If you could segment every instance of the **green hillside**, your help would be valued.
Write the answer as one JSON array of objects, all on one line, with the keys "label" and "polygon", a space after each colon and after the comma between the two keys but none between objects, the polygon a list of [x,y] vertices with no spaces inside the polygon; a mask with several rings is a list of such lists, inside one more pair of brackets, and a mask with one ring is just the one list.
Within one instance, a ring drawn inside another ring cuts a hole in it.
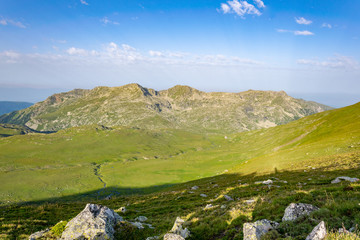
[{"label": "green hillside", "polygon": [[320,104],[290,97],[285,92],[261,91],[249,91],[237,93],[209,92],[209,93],[200,91],[187,86],[176,86],[167,90],[159,91],[145,88],[137,84],[130,84],[120,87],[97,87],[91,90],[76,89],[69,92],[56,94],[26,109],[0,116],[0,122],[24,125],[39,131],[55,131],[70,127],[97,124],[109,126],[118,126],[137,127],[149,129],[158,129],[169,128],[197,132],[231,133],[264,128],[287,123],[305,116],[331,109],[330,107]]},{"label": "green hillside", "polygon": [[[284,125],[271,128],[233,134],[198,134],[169,129],[153,130],[119,127],[109,128],[97,125],[69,128],[53,134],[35,134],[0,138],[0,173],[2,210],[0,216],[2,239],[13,239],[25,237],[32,232],[52,226],[61,220],[71,220],[89,201],[103,204],[115,209],[126,205],[129,211],[124,217],[130,220],[141,214],[149,217],[154,230],[148,229],[143,230],[129,229],[126,239],[144,239],[150,236],[165,234],[171,227],[175,218],[180,216],[188,221],[187,226],[192,232],[191,239],[242,239],[242,223],[265,218],[279,222],[287,205],[292,202],[302,202],[314,204],[322,210],[294,223],[281,225],[273,238],[303,239],[320,220],[326,220],[328,229],[337,229],[343,226],[348,229],[360,223],[360,209],[358,203],[360,196],[360,184],[345,182],[336,185],[329,183],[338,176],[360,177],[360,103],[351,106],[315,114]],[[254,183],[272,178],[275,182],[273,187]],[[229,202],[223,198],[225,193],[236,200]],[[207,204],[212,204],[214,208],[203,210]],[[198,185],[200,190],[194,191],[189,188]],[[22,201],[36,201],[21,205]],[[334,232],[329,239],[337,239]],[[112,200],[103,200],[111,194]],[[125,239],[120,233],[116,239]],[[201,192],[209,197],[200,197]],[[250,205],[247,200],[255,200]]]}]

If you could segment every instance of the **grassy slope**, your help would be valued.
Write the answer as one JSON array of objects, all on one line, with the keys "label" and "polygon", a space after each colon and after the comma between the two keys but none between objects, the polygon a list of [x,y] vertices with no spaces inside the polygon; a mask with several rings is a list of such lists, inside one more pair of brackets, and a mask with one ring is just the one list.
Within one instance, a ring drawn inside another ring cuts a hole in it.
[{"label": "grassy slope", "polygon": [[[132,160],[134,155],[139,160],[122,162],[114,160],[113,149],[122,144],[114,144],[118,137],[111,138],[113,130],[90,131],[93,140],[89,142],[89,132],[77,128],[46,136],[41,135],[12,137],[1,141],[0,149],[7,149],[14,144],[14,150],[9,149],[6,159],[22,159],[13,151],[23,145],[22,154],[31,154],[37,149],[38,158],[45,156],[41,161],[48,161],[54,148],[46,155],[41,152],[52,146],[62,146],[55,143],[44,147],[51,137],[65,145],[58,148],[58,156],[63,156],[62,161],[76,168],[76,164],[70,158],[75,155],[70,149],[68,155],[63,150],[71,146],[75,148],[83,146],[78,153],[77,163],[82,170],[90,161],[91,153],[81,157],[84,151],[99,151],[99,134],[108,145],[106,150],[98,153],[108,152],[108,156],[98,158],[96,162],[101,164],[100,173],[110,188],[118,190],[124,187],[142,188],[145,192],[154,190],[154,185],[181,182],[222,173],[226,168],[235,174],[227,174],[178,185],[162,192],[138,196],[122,197],[107,201],[98,201],[115,209],[128,203],[130,211],[125,218],[132,219],[139,215],[150,216],[150,222],[157,228],[153,231],[149,230],[139,233],[133,239],[143,239],[145,235],[149,236],[164,233],[170,228],[176,216],[186,217],[189,221],[189,227],[193,234],[192,239],[241,239],[242,222],[264,218],[279,221],[286,206],[291,202],[304,202],[313,203],[322,208],[321,212],[314,215],[300,223],[282,225],[279,234],[283,236],[286,231],[302,240],[320,219],[325,219],[331,228],[339,228],[343,222],[347,228],[360,223],[360,210],[358,204],[360,185],[345,183],[333,186],[330,181],[339,175],[359,176],[360,152],[360,103],[355,105],[318,114],[278,127],[231,135],[226,138],[216,135],[205,139],[198,135],[192,135],[189,142],[188,133],[180,132],[180,136],[165,138],[168,145],[164,144],[164,136],[159,137],[159,142],[153,142],[154,136],[152,131],[145,131],[150,137],[151,146],[141,145],[147,137],[134,138],[131,144],[138,144],[130,150],[120,153]],[[77,196],[66,198],[60,198],[58,204],[13,206],[5,207],[2,215],[4,238],[29,233],[54,224],[58,221],[70,219],[84,206],[85,202],[62,203]],[[258,180],[264,180],[270,177],[276,177],[289,183],[275,182],[279,187],[269,189],[264,186],[252,184]],[[15,165],[2,162],[2,170],[8,171],[0,181],[4,182],[9,179],[4,186],[11,186],[10,178],[4,177],[7,173],[16,174],[16,170],[10,168]],[[127,129],[129,137],[137,137],[143,130]],[[227,193],[238,200],[233,202],[226,202],[221,195]],[[192,194],[188,189],[195,184],[200,186],[200,190]],[[204,211],[203,207],[209,203],[218,206],[209,211]],[[80,139],[66,146],[69,135]],[[100,182],[95,186],[88,187],[88,191],[101,189]],[[27,163],[28,171],[38,172],[31,163]],[[249,199],[256,199],[256,204],[248,205],[243,202]],[[200,198],[199,193],[206,193],[209,198]],[[53,179],[56,175],[47,175],[46,180]],[[77,188],[67,193],[81,193]],[[66,169],[62,172],[63,176],[71,172]],[[23,137],[28,137],[27,144],[24,145]],[[251,185],[239,185],[237,180]],[[227,205],[224,209],[218,208],[223,204]],[[61,141],[55,136],[63,136]],[[139,159],[142,155],[149,159]],[[131,140],[124,137],[126,143]],[[39,188],[34,188],[36,195]],[[220,186],[214,188],[215,183]]]}]

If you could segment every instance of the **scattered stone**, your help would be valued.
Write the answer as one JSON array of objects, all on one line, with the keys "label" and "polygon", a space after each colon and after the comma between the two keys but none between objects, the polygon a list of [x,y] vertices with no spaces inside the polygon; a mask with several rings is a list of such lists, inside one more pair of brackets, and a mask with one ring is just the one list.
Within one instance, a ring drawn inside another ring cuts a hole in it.
[{"label": "scattered stone", "polygon": [[246,200],[245,203],[247,204],[251,204],[255,202],[255,200],[253,199],[249,199],[251,200]]},{"label": "scattered stone", "polygon": [[168,233],[164,235],[164,240],[183,240],[185,239],[181,236],[177,234],[169,233]]},{"label": "scattered stone", "polygon": [[270,179],[263,181],[258,181],[254,183],[256,184],[263,184],[268,185],[273,183],[274,182]]},{"label": "scattered stone", "polygon": [[112,198],[112,194],[111,194],[107,196],[106,195],[105,200],[110,200]]},{"label": "scattered stone", "polygon": [[148,226],[148,228],[152,229],[156,229],[150,224],[142,223],[143,225]]},{"label": "scattered stone", "polygon": [[356,182],[360,180],[357,178],[352,178],[345,176],[340,176],[342,177],[338,177],[332,181],[330,182],[333,184],[340,183],[341,181],[342,180],[352,182]]},{"label": "scattered stone", "polygon": [[201,197],[207,197],[207,195],[205,194],[200,194]]},{"label": "scattered stone", "polygon": [[29,240],[34,240],[42,238],[44,235],[50,231],[50,229],[44,229],[46,230],[39,231],[34,233],[29,236]]},{"label": "scattered stone", "polygon": [[188,192],[192,194],[196,192],[190,191]]},{"label": "scattered stone", "polygon": [[306,240],[321,240],[325,239],[326,234],[327,234],[325,225],[324,221],[321,221],[312,231],[307,237]]},{"label": "scattered stone", "polygon": [[[186,227],[184,230],[182,226],[185,221],[179,217],[177,217],[173,226],[171,230],[170,229],[170,233],[172,233],[176,235],[179,235],[184,239],[190,236],[190,232]],[[173,239],[177,239],[179,238],[175,238]],[[171,239],[173,238],[168,238]],[[165,237],[164,238],[165,240]]]},{"label": "scattered stone", "polygon": [[231,197],[227,195],[224,195],[224,198],[228,201],[233,201],[235,200]]},{"label": "scattered stone", "polygon": [[311,181],[312,179],[313,178],[308,178],[308,181]]},{"label": "scattered stone", "polygon": [[224,209],[226,208],[226,205],[220,205],[222,206],[219,208]]},{"label": "scattered stone", "polygon": [[214,207],[212,204],[207,204],[204,209],[205,210],[206,210],[210,209]]},{"label": "scattered stone", "polygon": [[159,239],[159,236],[154,236],[150,237],[147,237],[146,240],[155,240]]},{"label": "scattered stone", "polygon": [[61,238],[62,240],[83,239],[113,239],[114,229],[115,224],[123,220],[120,216],[111,209],[105,206],[94,204],[87,204],[84,210],[77,215],[77,216],[67,223],[67,224]]},{"label": "scattered stone", "polygon": [[200,188],[198,186],[194,186],[190,189],[193,190],[198,190]]},{"label": "scattered stone", "polygon": [[144,227],[142,223],[140,222],[129,222],[129,223],[139,229],[144,229]]},{"label": "scattered stone", "polygon": [[140,216],[135,219],[137,221],[144,222],[148,220],[148,218],[144,216]]},{"label": "scattered stone", "polygon": [[264,220],[260,220],[253,223],[244,223],[243,228],[244,240],[260,240],[263,235],[264,235],[271,230],[277,228],[279,224],[279,223],[267,220],[268,219],[262,219]]},{"label": "scattered stone", "polygon": [[120,207],[117,211],[121,212],[122,213],[126,213],[127,209],[124,207]]},{"label": "scattered stone", "polygon": [[319,209],[319,208],[316,207],[310,204],[298,203],[291,203],[285,210],[284,217],[283,215],[282,221],[293,221],[297,219],[297,218],[301,216],[310,214],[310,213]]},{"label": "scattered stone", "polygon": [[213,187],[213,188],[218,187],[220,186],[218,184],[214,184]]}]

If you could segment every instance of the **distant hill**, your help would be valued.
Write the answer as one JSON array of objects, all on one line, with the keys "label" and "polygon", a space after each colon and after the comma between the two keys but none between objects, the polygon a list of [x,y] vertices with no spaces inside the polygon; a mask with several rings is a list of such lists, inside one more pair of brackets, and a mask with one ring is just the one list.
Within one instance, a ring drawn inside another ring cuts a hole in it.
[{"label": "distant hill", "polygon": [[91,90],[76,89],[70,92],[55,94],[45,100],[25,109],[7,114],[0,117],[0,122],[24,125],[39,131],[53,131],[76,126],[99,124],[107,126],[118,126],[137,127],[151,129],[173,128],[199,132],[212,132],[231,133],[270,127],[287,123],[305,116],[331,109],[332,108],[318,103],[292,98],[282,91],[278,92],[272,91],[255,91],[251,90],[238,93],[212,92],[208,93],[186,86],[178,85],[169,89],[161,91],[145,88],[137,84],[129,84],[121,87],[97,87]]},{"label": "distant hill", "polygon": [[7,101],[0,101],[0,115],[1,115],[15,111],[30,107],[34,103],[25,102]]}]

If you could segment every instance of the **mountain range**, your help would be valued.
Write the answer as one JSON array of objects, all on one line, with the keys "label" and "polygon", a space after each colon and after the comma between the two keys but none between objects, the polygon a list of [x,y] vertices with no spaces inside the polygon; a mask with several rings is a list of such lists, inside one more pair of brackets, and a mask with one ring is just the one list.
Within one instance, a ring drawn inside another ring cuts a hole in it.
[{"label": "mountain range", "polygon": [[332,108],[318,103],[290,97],[283,91],[278,92],[272,91],[257,91],[251,90],[237,93],[215,92],[205,92],[186,86],[178,85],[166,90],[158,91],[135,84],[130,84],[119,87],[97,87],[91,90],[77,89],[67,92],[52,95],[44,101],[35,104],[28,108],[0,116],[0,123],[7,123],[23,125],[38,131],[55,131],[66,128],[85,125],[98,124],[108,126],[117,126],[138,127],[148,129],[161,129],[168,128],[199,132],[215,132],[228,133],[245,131],[271,127],[287,123],[305,116],[331,109]]}]

